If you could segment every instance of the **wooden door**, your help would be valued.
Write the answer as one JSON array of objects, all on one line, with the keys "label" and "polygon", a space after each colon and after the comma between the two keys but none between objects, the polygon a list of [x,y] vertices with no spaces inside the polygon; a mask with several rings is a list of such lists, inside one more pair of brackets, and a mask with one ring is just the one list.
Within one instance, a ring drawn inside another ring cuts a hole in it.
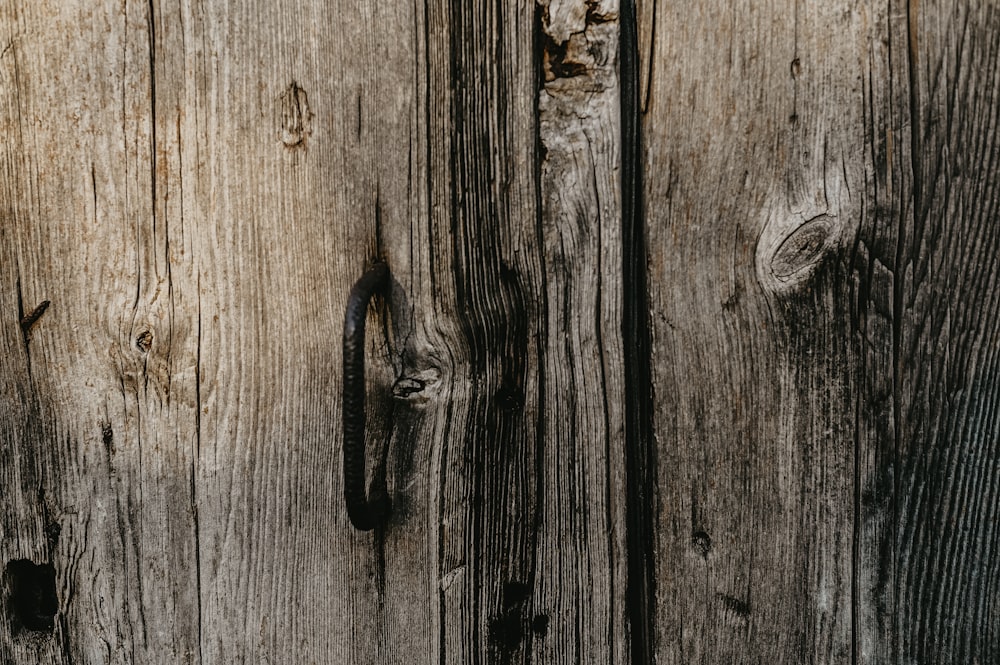
[{"label": "wooden door", "polygon": [[[3,568],[0,663],[992,663],[1000,656],[997,594],[997,297],[1000,14],[988,3],[617,2],[610,0],[403,3],[330,0],[160,2],[9,0],[0,7],[0,467],[0,564]],[[343,505],[341,335],[347,291],[374,260],[389,266],[392,290],[369,309],[367,354],[368,467],[394,501],[389,522],[369,533],[352,528]]]}]

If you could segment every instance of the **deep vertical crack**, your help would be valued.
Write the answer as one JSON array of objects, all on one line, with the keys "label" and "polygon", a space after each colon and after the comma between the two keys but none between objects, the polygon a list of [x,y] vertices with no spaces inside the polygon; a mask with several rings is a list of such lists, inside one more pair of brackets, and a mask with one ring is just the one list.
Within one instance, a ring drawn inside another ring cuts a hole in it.
[{"label": "deep vertical crack", "polygon": [[636,10],[634,0],[623,0],[620,17],[621,148],[622,161],[623,313],[623,335],[625,360],[627,514],[627,572],[626,603],[630,628],[632,664],[643,665],[653,662],[655,631],[654,523],[656,518],[655,499],[655,453],[652,436],[652,388],[650,370],[651,362],[644,218],[642,200],[642,161],[639,88],[639,66]]}]

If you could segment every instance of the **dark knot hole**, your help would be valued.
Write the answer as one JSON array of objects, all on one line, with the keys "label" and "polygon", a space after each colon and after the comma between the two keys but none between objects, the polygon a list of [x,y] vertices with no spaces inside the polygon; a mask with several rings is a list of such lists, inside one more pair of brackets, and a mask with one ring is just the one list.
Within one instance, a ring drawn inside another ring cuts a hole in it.
[{"label": "dark knot hole", "polygon": [[31,631],[52,632],[54,625],[54,618],[58,609],[55,569],[51,563],[36,564],[29,560],[22,559],[9,561],[6,568],[6,576],[9,593],[9,606],[15,620],[14,624]]}]

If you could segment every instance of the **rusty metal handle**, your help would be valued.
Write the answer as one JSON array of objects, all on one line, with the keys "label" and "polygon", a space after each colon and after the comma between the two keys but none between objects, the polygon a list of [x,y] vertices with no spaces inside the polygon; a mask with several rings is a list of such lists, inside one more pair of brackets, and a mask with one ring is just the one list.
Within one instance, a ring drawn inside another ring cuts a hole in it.
[{"label": "rusty metal handle", "polygon": [[343,455],[344,495],[349,519],[358,530],[367,531],[384,522],[390,514],[391,502],[384,488],[384,483],[373,483],[371,496],[366,496],[365,451],[365,323],[369,302],[375,293],[388,294],[391,275],[386,264],[379,262],[370,267],[353,287],[347,300],[343,339]]}]

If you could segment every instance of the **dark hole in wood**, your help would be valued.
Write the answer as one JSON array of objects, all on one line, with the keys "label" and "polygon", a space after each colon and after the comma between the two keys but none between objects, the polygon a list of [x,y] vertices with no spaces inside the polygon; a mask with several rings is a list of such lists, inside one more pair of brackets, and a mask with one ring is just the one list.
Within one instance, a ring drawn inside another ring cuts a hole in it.
[{"label": "dark hole in wood", "polygon": [[534,617],[531,624],[532,631],[539,637],[543,637],[547,634],[549,622],[549,617],[544,614],[539,614]]},{"label": "dark hole in wood", "polygon": [[490,636],[493,643],[506,650],[512,651],[517,649],[524,636],[524,633],[520,616],[515,612],[509,612],[493,620],[490,625]]},{"label": "dark hole in wood", "polygon": [[102,441],[108,451],[113,451],[114,447],[114,433],[110,423],[102,423],[101,430]]},{"label": "dark hole in wood", "polygon": [[601,3],[596,0],[588,0],[586,4],[587,8],[585,19],[586,25],[593,25],[607,23],[613,21],[616,17],[613,12],[603,14],[599,11]]},{"label": "dark hole in wood", "polygon": [[8,604],[14,620],[13,624],[31,631],[44,632],[52,632],[54,625],[54,618],[58,608],[58,599],[56,593],[55,570],[52,564],[36,564],[29,560],[21,559],[8,562],[6,569],[6,578],[10,596]]},{"label": "dark hole in wood", "polygon": [[501,595],[502,611],[500,615],[492,619],[489,626],[490,639],[493,645],[508,653],[516,650],[525,636],[527,621],[522,618],[521,608],[530,596],[531,590],[530,586],[522,582],[516,581],[508,581],[503,586]]},{"label": "dark hole in wood", "polygon": [[511,411],[523,407],[525,399],[523,391],[516,381],[511,376],[505,376],[500,387],[495,394],[496,405],[503,411]]},{"label": "dark hole in wood", "polygon": [[712,546],[711,538],[707,532],[699,530],[692,533],[692,545],[695,549],[702,557],[706,557],[711,550]]},{"label": "dark hole in wood", "polygon": [[502,595],[502,603],[505,610],[509,610],[522,603],[526,600],[530,592],[530,587],[522,582],[512,581],[504,584]]},{"label": "dark hole in wood", "polygon": [[405,399],[424,390],[426,386],[425,382],[419,379],[408,377],[400,377],[394,384],[392,390],[395,397]]},{"label": "dark hole in wood", "polygon": [[571,60],[567,61],[568,42],[560,44],[550,37],[546,36],[544,48],[545,62],[547,66],[546,79],[551,80],[562,78],[571,78],[586,74],[588,70],[587,64],[575,62]]}]

